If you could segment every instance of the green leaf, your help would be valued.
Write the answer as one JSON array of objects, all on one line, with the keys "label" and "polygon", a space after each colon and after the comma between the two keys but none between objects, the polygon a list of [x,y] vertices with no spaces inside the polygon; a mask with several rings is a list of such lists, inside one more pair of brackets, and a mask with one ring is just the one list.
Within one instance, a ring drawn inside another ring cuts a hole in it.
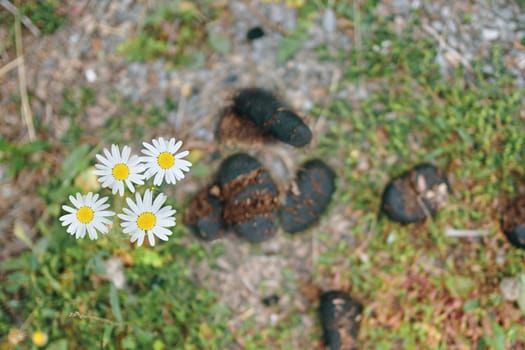
[{"label": "green leaf", "polygon": [[192,176],[201,178],[209,176],[210,172],[210,170],[208,166],[206,164],[202,163],[198,163],[191,167],[192,172]]},{"label": "green leaf", "polygon": [[466,300],[463,306],[463,310],[467,312],[467,311],[471,311],[476,309],[479,307],[480,303],[479,304],[479,299],[476,298],[472,299]]},{"label": "green leaf", "polygon": [[525,315],[525,273],[521,273],[518,278],[519,288],[519,292],[517,302],[521,312],[522,312],[522,315]]},{"label": "green leaf", "polygon": [[231,43],[228,37],[221,33],[215,28],[211,26],[209,30],[208,41],[213,50],[219,53],[223,54],[227,54],[231,49]]},{"label": "green leaf", "polygon": [[20,270],[28,268],[28,263],[27,256],[26,254],[0,261],[0,271],[4,272],[14,270]]},{"label": "green leaf", "polygon": [[303,44],[307,37],[306,31],[304,28],[300,28],[290,35],[286,37],[284,37],[279,46],[277,53],[277,62],[281,64],[285,62],[295,55],[296,52],[302,48]]},{"label": "green leaf", "polygon": [[29,280],[28,275],[22,272],[14,272],[9,275],[5,288],[8,292],[13,293],[17,291],[28,283]]},{"label": "green leaf", "polygon": [[60,339],[52,342],[45,348],[48,350],[67,350],[68,348],[68,344],[66,339]]},{"label": "green leaf", "polygon": [[493,322],[493,338],[491,342],[491,344],[494,350],[505,350],[505,332],[503,328],[497,322]]},{"label": "green leaf", "polygon": [[137,265],[149,266],[159,268],[163,265],[163,262],[161,256],[155,251],[147,249],[141,250],[143,249],[138,249],[134,252],[133,256]]},{"label": "green leaf", "polygon": [[119,299],[116,287],[112,284],[111,283],[110,294],[110,303],[112,312],[115,318],[119,323],[123,323],[123,320],[119,303]]},{"label": "green leaf", "polygon": [[445,285],[454,298],[458,298],[465,297],[472,291],[475,286],[475,282],[471,279],[467,277],[461,276],[449,276],[445,281]]},{"label": "green leaf", "polygon": [[32,142],[21,145],[19,151],[25,154],[27,154],[34,153],[48,149],[50,147],[50,143],[47,141],[42,140],[39,140]]},{"label": "green leaf", "polygon": [[112,341],[111,336],[112,332],[114,327],[112,325],[106,324],[104,328],[104,331],[102,339],[102,347],[104,348],[108,346],[111,342]]},{"label": "green leaf", "polygon": [[22,224],[17,220],[16,220],[14,224],[14,233],[15,237],[16,237],[25,243],[29,248],[33,249],[33,243],[27,234]]},{"label": "green leaf", "polygon": [[81,171],[87,168],[91,160],[88,156],[91,148],[91,146],[87,144],[83,144],[74,149],[63,161],[61,171],[60,178],[64,183],[68,183]]},{"label": "green leaf", "polygon": [[153,344],[153,349],[156,350],[164,350],[166,347],[164,343],[159,339],[156,339]]},{"label": "green leaf", "polygon": [[131,335],[127,335],[126,337],[122,339],[121,344],[124,349],[135,349],[136,347],[136,343],[134,339]]},{"label": "green leaf", "polygon": [[51,274],[47,266],[43,266],[45,267],[42,267],[41,271],[43,275],[47,280],[47,281],[52,288],[56,291],[60,293],[64,292],[63,291],[62,288],[60,284]]}]

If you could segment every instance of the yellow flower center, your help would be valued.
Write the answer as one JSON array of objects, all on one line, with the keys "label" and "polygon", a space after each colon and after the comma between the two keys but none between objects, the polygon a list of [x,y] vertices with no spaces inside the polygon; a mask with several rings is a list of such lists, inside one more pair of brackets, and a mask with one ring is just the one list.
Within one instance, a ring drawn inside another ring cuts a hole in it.
[{"label": "yellow flower center", "polygon": [[120,180],[124,180],[128,178],[130,171],[128,166],[124,163],[119,163],[114,166],[112,170],[112,174],[115,179]]},{"label": "yellow flower center", "polygon": [[47,342],[47,335],[44,333],[40,331],[37,331],[32,334],[32,340],[34,344],[38,346],[42,346],[46,344]]},{"label": "yellow flower center", "polygon": [[156,217],[153,213],[149,212],[143,212],[142,214],[138,216],[137,221],[137,226],[142,230],[146,231],[150,230],[155,226],[156,222]]},{"label": "yellow flower center", "polygon": [[78,220],[83,224],[87,224],[91,222],[92,221],[94,216],[94,212],[91,208],[87,206],[82,206],[84,207],[79,208],[76,215]]},{"label": "yellow flower center", "polygon": [[174,157],[171,153],[167,152],[161,152],[157,159],[158,163],[159,166],[164,169],[168,169],[172,167],[173,166],[175,162],[175,158]]}]

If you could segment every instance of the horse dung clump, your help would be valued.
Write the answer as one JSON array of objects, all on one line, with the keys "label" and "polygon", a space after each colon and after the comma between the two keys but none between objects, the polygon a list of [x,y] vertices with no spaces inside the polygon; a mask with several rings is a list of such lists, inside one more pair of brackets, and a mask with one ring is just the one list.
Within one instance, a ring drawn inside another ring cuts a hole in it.
[{"label": "horse dung clump", "polygon": [[501,225],[503,232],[511,244],[518,248],[525,249],[525,196],[521,195],[511,202],[505,209],[503,214],[501,218]]},{"label": "horse dung clump", "polygon": [[354,350],[358,349],[358,343],[357,341],[363,307],[361,304],[354,300],[345,292],[333,290],[323,293],[320,297],[319,314],[323,332],[323,337],[326,347],[331,350]]},{"label": "horse dung clump", "polygon": [[318,220],[329,204],[335,189],[335,173],[330,167],[320,160],[316,159],[305,162],[299,171],[298,171],[295,182],[297,186],[298,194],[292,188],[287,193],[285,201],[280,210],[280,217],[281,225],[286,232],[291,233],[296,233],[304,230]]},{"label": "horse dung clump", "polygon": [[222,205],[220,199],[214,193],[217,186],[213,185],[202,189],[189,203],[185,218],[185,223],[196,236],[201,239],[207,241],[211,241],[219,238],[224,235],[224,230],[222,220]]},{"label": "horse dung clump", "polygon": [[444,172],[433,165],[427,164],[420,164],[402,174],[389,182],[386,187],[383,193],[382,198],[381,210],[392,220],[404,224],[408,224],[423,221],[429,216],[434,216],[448,201],[449,188],[448,181]]},{"label": "horse dung clump", "polygon": [[284,142],[297,147],[302,147],[310,143],[312,136],[312,132],[299,116],[288,106],[269,91],[259,88],[245,88],[240,90],[234,95],[232,109],[237,115],[250,120],[265,133],[267,133]]},{"label": "horse dung clump", "polygon": [[218,174],[218,181],[223,201],[223,219],[225,224],[230,227],[242,238],[255,243],[264,241],[274,236],[277,230],[276,217],[275,213],[279,206],[278,195],[278,190],[269,173],[258,160],[244,153],[237,153],[224,160],[220,167]]}]

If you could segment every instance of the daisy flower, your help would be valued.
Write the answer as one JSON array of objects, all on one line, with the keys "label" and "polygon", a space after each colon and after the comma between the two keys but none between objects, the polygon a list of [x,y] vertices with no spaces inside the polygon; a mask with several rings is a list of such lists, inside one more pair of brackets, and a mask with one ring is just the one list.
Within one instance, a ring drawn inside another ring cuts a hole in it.
[{"label": "daisy flower", "polygon": [[172,138],[168,141],[161,137],[157,139],[153,139],[151,144],[143,142],[144,147],[141,152],[146,155],[141,157],[141,159],[147,169],[144,175],[147,180],[154,176],[154,185],[158,186],[162,184],[163,178],[166,183],[170,184],[174,184],[178,181],[182,180],[185,176],[183,172],[188,172],[190,167],[192,166],[192,163],[184,159],[189,153],[189,151],[184,151],[177,153],[182,145],[182,141],[176,142],[176,138]]},{"label": "daisy flower", "polygon": [[139,241],[136,243],[141,246],[147,233],[149,242],[151,246],[155,246],[155,236],[162,240],[167,241],[172,232],[166,227],[172,227],[176,225],[175,215],[176,211],[170,206],[162,206],[167,199],[166,195],[161,193],[153,200],[153,194],[151,190],[146,190],[143,199],[137,192],[135,203],[131,198],[126,198],[129,208],[123,208],[124,213],[117,216],[122,220],[121,224],[123,232],[131,236],[131,242]]},{"label": "daisy flower", "polygon": [[131,149],[129,146],[124,146],[121,154],[118,145],[111,145],[111,153],[105,147],[104,151],[105,157],[101,155],[97,154],[96,157],[100,163],[95,165],[96,170],[93,173],[99,176],[98,181],[102,183],[102,187],[111,188],[113,195],[118,191],[121,197],[124,193],[124,182],[131,192],[135,192],[134,184],[140,185],[144,184],[143,167],[138,156],[134,155],[130,157]]},{"label": "daisy flower", "polygon": [[62,209],[68,213],[59,218],[63,226],[69,226],[66,231],[77,238],[83,238],[87,232],[91,240],[98,239],[97,230],[104,234],[108,233],[111,222],[108,218],[116,214],[111,211],[105,211],[110,205],[105,203],[108,199],[107,196],[99,199],[99,195],[90,192],[84,196],[77,192],[76,197],[68,196],[74,207],[63,205]]}]

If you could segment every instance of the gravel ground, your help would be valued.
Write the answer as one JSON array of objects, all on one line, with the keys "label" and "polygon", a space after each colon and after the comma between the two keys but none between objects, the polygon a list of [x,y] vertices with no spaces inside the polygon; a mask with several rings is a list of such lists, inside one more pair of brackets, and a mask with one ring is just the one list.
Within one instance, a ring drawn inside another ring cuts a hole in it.
[{"label": "gravel ground", "polygon": [[[357,100],[366,96],[371,86],[355,86],[340,80],[346,62],[323,62],[314,48],[323,42],[331,49],[347,49],[355,45],[356,36],[340,30],[331,9],[319,14],[308,31],[308,38],[294,57],[284,64],[277,64],[276,53],[284,36],[264,24],[271,23],[291,32],[297,24],[297,11],[282,4],[232,0],[227,3],[230,21],[217,21],[217,30],[230,39],[233,45],[229,54],[212,56],[202,67],[167,70],[163,59],[145,63],[129,63],[115,51],[117,46],[136,32],[154,2],[145,0],[104,1],[67,1],[68,22],[52,35],[36,38],[27,33],[24,38],[28,87],[31,95],[31,108],[40,125],[48,126],[47,137],[58,138],[67,130],[70,121],[59,113],[64,91],[87,86],[96,90],[95,104],[89,107],[82,119],[82,127],[93,133],[120,110],[109,97],[115,95],[148,105],[163,105],[166,99],[175,101],[178,108],[169,114],[169,129],[193,142],[215,146],[214,130],[219,111],[238,87],[254,85],[276,90],[298,111],[307,114],[312,106],[328,104],[331,94],[330,87],[337,87],[337,95]],[[201,266],[194,267],[195,278],[217,290],[222,301],[236,312],[229,326],[235,329],[242,320],[254,314],[260,327],[272,326],[293,312],[308,309],[308,292],[296,296],[302,285],[319,285],[322,289],[345,287],[336,275],[312,278],[315,257],[324,250],[324,244],[311,233],[292,238],[281,233],[277,238],[253,248],[232,236],[223,239],[226,254],[217,261],[218,269]],[[468,72],[475,59],[481,59],[487,75],[494,72],[489,53],[496,42],[500,45],[504,61],[520,85],[525,84],[525,12],[511,1],[418,1],[392,0],[382,2],[375,10],[381,15],[395,15],[394,23],[401,31],[414,9],[422,8],[421,33],[434,38],[440,46],[436,59],[445,75],[458,65],[463,65]],[[23,249],[23,244],[12,236],[15,219],[30,235],[34,235],[33,220],[41,215],[44,206],[35,193],[35,185],[44,179],[49,170],[24,174],[13,180],[7,179],[3,165],[0,169],[0,241],[4,248],[0,253],[0,259]],[[18,94],[18,75],[15,69],[0,78],[1,134],[10,141],[19,142],[27,137],[17,106],[10,100],[10,96]],[[343,207],[336,207],[321,222],[318,231],[328,233],[335,239],[352,240],[344,232],[352,223],[352,213],[347,213]],[[278,156],[285,164],[306,158],[309,149],[315,147],[315,139],[310,148],[300,151],[284,146],[275,154],[252,149],[271,165]],[[254,25],[262,25],[266,31],[265,37],[253,42],[246,41],[245,32]],[[303,311],[302,327],[292,330],[298,334],[308,333],[315,321]],[[277,307],[269,308],[261,304],[261,299],[275,293],[281,296]],[[323,118],[308,118],[315,133],[322,133],[326,125]],[[15,57],[5,52],[1,54],[0,67]],[[186,192],[196,191],[203,183],[196,181],[187,186]],[[290,175],[272,167],[274,176],[285,179]]]}]

